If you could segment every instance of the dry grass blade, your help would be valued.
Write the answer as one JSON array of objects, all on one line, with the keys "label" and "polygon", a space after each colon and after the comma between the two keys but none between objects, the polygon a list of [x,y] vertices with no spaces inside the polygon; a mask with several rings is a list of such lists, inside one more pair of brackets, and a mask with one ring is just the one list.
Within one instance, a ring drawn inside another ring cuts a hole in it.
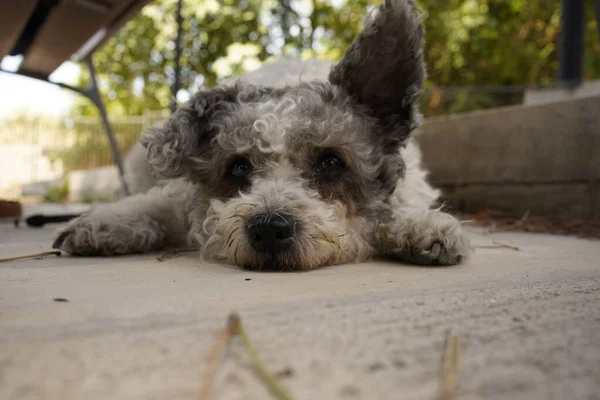
[{"label": "dry grass blade", "polygon": [[494,249],[505,248],[517,251],[520,251],[520,248],[515,246],[510,245],[496,241],[493,241],[494,245],[478,245],[474,246],[475,248],[490,249]]},{"label": "dry grass blade", "polygon": [[515,225],[519,227],[523,227],[525,224],[530,215],[530,211],[529,210],[524,213],[524,214],[521,218],[521,219],[516,222]]},{"label": "dry grass blade", "polygon": [[201,400],[208,400],[211,393],[214,377],[220,357],[223,352],[226,345],[233,336],[239,336],[251,360],[253,367],[258,375],[268,388],[277,400],[293,400],[293,398],[279,385],[276,380],[266,369],[260,360],[243,327],[240,317],[234,313],[229,316],[227,325],[220,334],[208,357],[206,368],[203,375],[201,390],[198,399]]},{"label": "dry grass blade", "polygon": [[261,379],[276,398],[278,400],[293,400],[293,397],[286,392],[278,383],[276,379],[269,373],[260,360],[245,331],[242,325],[241,320],[236,314],[233,314],[229,317],[235,319],[235,326],[237,335],[239,335],[247,351],[256,372]]},{"label": "dry grass blade", "polygon": [[462,357],[462,350],[459,338],[455,335],[449,334],[446,345],[443,361],[441,384],[439,399],[442,400],[447,400],[451,399],[455,392],[461,371]]},{"label": "dry grass blade", "polygon": [[37,253],[26,255],[13,257],[5,258],[0,259],[0,263],[2,262],[6,262],[25,259],[30,259],[34,258],[36,259],[43,258],[51,256],[61,256],[61,252],[59,251],[51,251],[47,252]]},{"label": "dry grass blade", "polygon": [[202,385],[198,399],[201,400],[207,400],[209,399],[216,370],[220,357],[231,337],[235,335],[236,326],[236,322],[233,315],[230,315],[226,326],[219,335],[209,355],[202,380]]}]

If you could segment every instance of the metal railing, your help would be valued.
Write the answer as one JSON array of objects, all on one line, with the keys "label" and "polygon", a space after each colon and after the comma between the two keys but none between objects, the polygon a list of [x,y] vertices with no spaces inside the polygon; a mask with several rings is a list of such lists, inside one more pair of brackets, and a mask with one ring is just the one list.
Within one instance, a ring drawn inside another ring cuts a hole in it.
[{"label": "metal railing", "polygon": [[[78,117],[58,119],[22,115],[0,122],[0,195],[19,185],[40,181],[47,181],[61,178],[70,171],[95,168],[114,165],[113,155],[102,126],[97,117]],[[121,154],[125,155],[138,140],[144,130],[164,117],[165,113],[149,113],[143,116],[119,117],[111,118],[116,140]]]}]

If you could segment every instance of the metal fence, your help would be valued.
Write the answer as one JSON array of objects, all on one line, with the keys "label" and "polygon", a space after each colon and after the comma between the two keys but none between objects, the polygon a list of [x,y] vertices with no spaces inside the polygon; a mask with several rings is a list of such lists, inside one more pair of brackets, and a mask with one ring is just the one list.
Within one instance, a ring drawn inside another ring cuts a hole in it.
[{"label": "metal fence", "polygon": [[[27,183],[59,179],[70,171],[94,168],[111,165],[113,160],[107,138],[98,117],[83,117],[56,119],[32,116],[23,114],[0,122],[0,195],[14,197],[9,195],[17,192],[17,187]],[[117,117],[111,119],[121,154],[126,154],[137,141],[144,130],[164,117],[165,113],[149,113],[143,116]]]}]

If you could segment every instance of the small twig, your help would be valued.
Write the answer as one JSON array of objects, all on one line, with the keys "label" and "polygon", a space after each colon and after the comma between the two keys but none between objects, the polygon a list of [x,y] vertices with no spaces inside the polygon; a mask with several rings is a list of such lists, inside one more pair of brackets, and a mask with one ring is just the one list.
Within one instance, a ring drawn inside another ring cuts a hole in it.
[{"label": "small twig", "polygon": [[447,339],[443,362],[440,393],[439,398],[441,400],[447,400],[451,399],[455,392],[461,371],[462,357],[462,350],[459,338],[455,335],[449,334]]},{"label": "small twig", "polygon": [[212,384],[220,356],[231,337],[235,335],[236,323],[233,315],[230,315],[226,326],[219,335],[209,355],[206,368],[204,372],[202,382],[203,382],[198,399],[201,400],[208,400],[212,389]]},{"label": "small twig", "polygon": [[239,335],[249,355],[255,369],[257,373],[274,396],[279,400],[293,400],[293,398],[278,384],[276,380],[266,369],[260,360],[247,335],[242,325],[241,320],[237,314],[233,314],[229,317],[234,321],[235,334]]},{"label": "small twig", "polygon": [[59,251],[48,251],[50,252],[45,252],[26,255],[13,257],[5,258],[0,259],[0,263],[2,262],[6,262],[18,260],[35,258],[37,259],[46,257],[51,256],[61,256],[61,252]]},{"label": "small twig", "polygon": [[510,245],[503,243],[495,241],[493,241],[494,245],[478,245],[474,246],[475,248],[488,249],[493,249],[504,248],[511,249],[516,251],[520,251],[520,248],[515,246]]},{"label": "small twig", "polygon": [[505,248],[511,249],[516,251],[520,251],[520,248],[518,247],[503,243],[497,241],[493,241],[494,244],[500,247]]},{"label": "small twig", "polygon": [[161,262],[167,259],[169,259],[177,257],[180,253],[185,252],[190,252],[197,251],[200,249],[196,247],[188,247],[186,248],[179,248],[171,249],[167,250],[156,257],[157,261]]}]

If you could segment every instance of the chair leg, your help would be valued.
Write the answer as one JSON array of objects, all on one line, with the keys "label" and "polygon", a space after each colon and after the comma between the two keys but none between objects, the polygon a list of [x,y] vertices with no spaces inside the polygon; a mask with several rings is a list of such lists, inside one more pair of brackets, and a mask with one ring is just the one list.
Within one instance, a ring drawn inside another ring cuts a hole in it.
[{"label": "chair leg", "polygon": [[86,61],[91,77],[91,84],[85,94],[95,105],[98,109],[100,116],[102,122],[109,141],[114,162],[118,169],[119,175],[124,196],[130,195],[128,186],[124,176],[124,171],[123,162],[112,127],[109,120],[105,106],[101,98],[97,83],[96,75],[96,71],[91,57],[87,57]]}]

